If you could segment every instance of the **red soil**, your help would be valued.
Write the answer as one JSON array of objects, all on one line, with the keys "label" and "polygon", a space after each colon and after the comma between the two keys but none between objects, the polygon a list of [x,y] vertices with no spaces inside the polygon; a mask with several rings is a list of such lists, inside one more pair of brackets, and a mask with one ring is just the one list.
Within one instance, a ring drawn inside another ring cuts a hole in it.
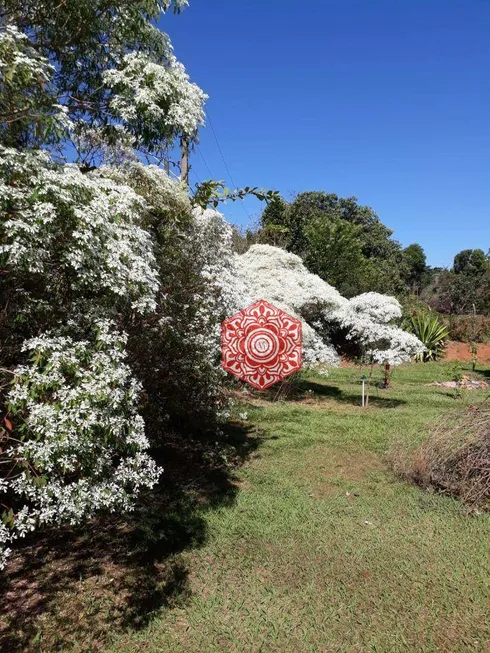
[{"label": "red soil", "polygon": [[[469,344],[460,342],[448,342],[446,349],[446,354],[444,359],[450,361],[472,361],[472,356]],[[478,343],[478,362],[486,361],[490,361],[490,344],[486,344]]]},{"label": "red soil", "polygon": [[[472,362],[472,356],[469,344],[455,341],[452,341],[447,343],[445,355],[443,360],[450,361],[455,361]],[[478,343],[478,363],[490,362],[490,343]],[[347,359],[342,359],[341,367],[349,367],[356,366],[356,363]]]}]

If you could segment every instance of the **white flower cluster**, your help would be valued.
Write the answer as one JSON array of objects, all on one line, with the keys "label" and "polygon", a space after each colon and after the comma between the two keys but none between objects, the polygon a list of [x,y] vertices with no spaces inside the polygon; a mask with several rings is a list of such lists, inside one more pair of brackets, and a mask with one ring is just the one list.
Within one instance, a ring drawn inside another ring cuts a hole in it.
[{"label": "white flower cluster", "polygon": [[245,300],[250,303],[260,299],[264,299],[303,321],[303,360],[308,365],[320,364],[324,366],[338,365],[339,357],[334,348],[320,335],[314,324],[342,306],[346,301],[337,290],[307,270],[300,258],[279,248],[266,245],[254,245],[244,254],[235,258],[236,273],[239,280],[248,290]]},{"label": "white flower cluster", "polygon": [[388,324],[393,321],[402,317],[402,309],[400,304],[396,298],[384,295],[374,292],[367,292],[353,298],[347,303],[344,306],[352,316],[358,315],[382,324]]},{"label": "white flower cluster", "polygon": [[[70,282],[75,296],[87,290],[94,294],[107,293],[127,299],[135,311],[143,313],[154,309],[159,283],[151,237],[141,226],[141,216],[145,208],[145,201],[130,188],[98,174],[83,174],[75,165],[53,166],[45,152],[19,152],[12,149],[0,148],[0,198],[7,211],[3,216],[1,253],[7,253],[9,264],[49,278],[55,270],[62,270]],[[64,245],[59,260],[53,259],[59,248],[60,239]]]},{"label": "white flower cluster", "polygon": [[[37,53],[35,49],[29,46],[27,36],[23,33],[13,24],[2,26],[0,33],[0,49],[4,55],[0,61],[0,70],[3,76],[7,75],[11,78],[22,75],[26,84],[34,80],[38,83],[48,81],[51,77],[55,69],[45,58]],[[4,61],[8,52],[9,56],[9,61]]]},{"label": "white flower cluster", "polygon": [[130,369],[125,362],[125,336],[116,332],[109,321],[100,321],[95,326],[94,341],[75,341],[68,337],[44,335],[26,342],[23,348],[31,353],[31,364],[16,368],[13,386],[7,397],[9,411],[17,425],[17,438],[2,455],[4,464],[11,463],[12,472],[6,480],[0,481],[0,496],[9,491],[26,502],[15,514],[9,527],[0,524],[0,569],[8,556],[7,543],[45,524],[77,523],[101,509],[113,510],[131,510],[135,497],[142,488],[151,488],[158,480],[161,471],[146,452],[149,444],[144,432],[144,423],[136,408],[141,388],[131,375]]},{"label": "white flower cluster", "polygon": [[336,316],[342,327],[348,330],[347,338],[358,341],[362,346],[366,359],[375,363],[395,365],[410,361],[416,355],[424,351],[425,347],[416,336],[407,332],[396,326],[390,325],[392,321],[401,318],[402,314],[401,306],[396,298],[370,292],[355,297],[345,304],[337,311]]},{"label": "white flower cluster", "polygon": [[17,106],[13,109],[14,113],[8,116],[9,121],[24,120],[28,118],[40,122],[42,116],[50,115],[54,126],[59,129],[71,129],[72,124],[67,115],[66,107],[58,103],[46,90],[55,72],[55,67],[29,43],[28,37],[13,24],[7,24],[0,27],[0,78],[4,93],[6,87],[14,93]]},{"label": "white flower cluster", "polygon": [[236,273],[239,280],[247,289],[242,303],[264,299],[303,320],[303,359],[308,366],[319,362],[323,367],[338,364],[339,358],[329,339],[329,331],[339,325],[348,331],[347,338],[358,342],[369,359],[375,362],[396,365],[409,360],[424,348],[421,342],[414,336],[389,323],[401,316],[401,306],[395,298],[373,293],[367,293],[354,298],[349,301],[340,295],[337,290],[315,275],[309,273],[298,256],[268,245],[254,245],[245,254],[236,257]]},{"label": "white flower cluster", "polygon": [[153,128],[157,131],[168,134],[170,139],[180,133],[191,139],[195,137],[200,126],[204,124],[204,105],[207,97],[198,86],[190,82],[184,66],[171,53],[167,65],[152,61],[148,56],[142,53],[134,52],[124,56],[121,68],[109,70],[104,73],[104,81],[114,93],[110,101],[110,107],[115,115],[129,125],[144,122],[146,128]]}]

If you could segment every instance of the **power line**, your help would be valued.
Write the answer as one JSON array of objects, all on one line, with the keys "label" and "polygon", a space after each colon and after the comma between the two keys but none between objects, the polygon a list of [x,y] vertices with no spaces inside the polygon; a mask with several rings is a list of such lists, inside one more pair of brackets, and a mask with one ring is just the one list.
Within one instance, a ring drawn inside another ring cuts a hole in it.
[{"label": "power line", "polygon": [[199,177],[192,167],[191,166],[190,171],[193,174],[197,181],[199,185],[202,185],[202,183]]},{"label": "power line", "polygon": [[198,150],[201,157],[210,175],[210,178],[213,179],[214,177],[206,160],[199,145],[196,145],[197,150]]},{"label": "power line", "polygon": [[[230,170],[227,164],[222,150],[220,145],[215,131],[208,111],[206,111],[206,116],[210,126],[219,151],[230,180],[235,188],[239,188],[238,187],[234,180]],[[242,200],[241,205],[243,210],[249,221],[252,219],[245,207]]]}]

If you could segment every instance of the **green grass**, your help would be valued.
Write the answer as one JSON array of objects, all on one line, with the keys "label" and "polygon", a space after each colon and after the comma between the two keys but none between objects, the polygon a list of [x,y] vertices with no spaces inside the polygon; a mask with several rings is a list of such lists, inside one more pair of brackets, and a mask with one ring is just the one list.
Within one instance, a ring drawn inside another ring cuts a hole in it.
[{"label": "green grass", "polygon": [[[110,561],[104,539],[104,557],[96,559],[87,536],[70,560],[69,575],[65,555],[53,561],[49,573],[43,572],[47,587],[41,611],[29,624],[17,618],[21,650],[89,650],[169,652],[183,653],[285,651],[310,652],[484,651],[490,636],[487,619],[489,516],[469,516],[457,500],[425,492],[394,477],[385,457],[393,441],[401,439],[415,444],[426,436],[431,424],[444,412],[463,408],[465,403],[484,400],[485,394],[476,390],[457,400],[451,391],[425,385],[435,380],[450,380],[452,364],[430,363],[395,370],[390,390],[374,390],[368,410],[360,409],[360,368],[335,369],[329,378],[309,378],[302,389],[310,390],[302,400],[272,403],[266,399],[252,399],[235,412],[248,411],[249,421],[235,428],[248,427],[247,444],[242,442],[244,462],[227,480],[217,476],[220,467],[214,464],[204,483],[221,489],[204,497],[198,490],[200,470],[186,485],[173,509],[163,509],[159,524],[153,507],[145,527],[152,549],[146,544],[144,560],[133,556],[138,545],[134,539],[114,540]],[[26,594],[25,552],[10,580]],[[40,570],[36,567],[32,573],[40,589]]]},{"label": "green grass", "polygon": [[[457,500],[429,494],[395,479],[386,465],[385,454],[394,438],[422,439],[432,420],[463,403],[446,390],[424,386],[428,381],[449,379],[451,365],[430,364],[407,367],[394,373],[392,390],[375,392],[370,409],[363,411],[359,406],[359,369],[353,368],[334,371],[328,380],[313,379],[314,397],[309,403],[282,403],[248,406],[249,420],[264,433],[257,455],[237,473],[240,490],[233,505],[206,511],[209,538],[202,548],[184,553],[182,559],[190,573],[189,595],[182,604],[157,614],[147,629],[138,634],[132,633],[120,638],[113,650],[184,651],[444,651],[484,650],[490,633],[486,629],[489,568],[487,564],[489,517],[467,517]],[[471,401],[482,399],[483,394],[473,393]]]}]

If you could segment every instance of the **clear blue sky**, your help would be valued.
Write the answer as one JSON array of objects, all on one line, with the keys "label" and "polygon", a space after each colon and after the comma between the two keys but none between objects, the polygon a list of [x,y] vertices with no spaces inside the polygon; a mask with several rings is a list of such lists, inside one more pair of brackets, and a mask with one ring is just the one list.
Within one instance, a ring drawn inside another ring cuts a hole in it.
[{"label": "clear blue sky", "polygon": [[[186,66],[193,80],[209,94],[208,109],[215,131],[235,184],[277,189],[287,198],[294,192],[321,189],[344,196],[356,195],[361,203],[371,206],[404,246],[417,241],[425,248],[430,265],[450,265],[454,254],[464,248],[490,248],[490,0],[312,0],[305,2],[286,0],[191,0],[191,5],[181,16],[164,16],[160,26],[170,34],[178,57]],[[213,177],[232,184],[209,126],[202,131],[200,148]],[[243,204],[229,204],[224,211],[231,221],[246,226],[260,213],[260,205],[251,199]],[[191,180],[211,178],[198,151],[193,157],[194,175]]]}]

